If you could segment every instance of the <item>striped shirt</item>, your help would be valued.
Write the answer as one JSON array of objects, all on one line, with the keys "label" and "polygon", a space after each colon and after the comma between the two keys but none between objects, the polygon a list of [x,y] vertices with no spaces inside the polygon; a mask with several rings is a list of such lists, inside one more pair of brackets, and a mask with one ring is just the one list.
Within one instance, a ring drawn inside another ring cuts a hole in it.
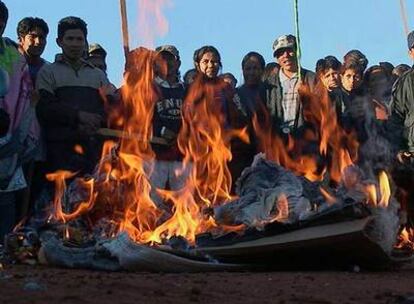
[{"label": "striped shirt", "polygon": [[281,68],[279,72],[280,81],[282,89],[283,101],[282,99],[283,117],[283,126],[289,128],[293,127],[296,116],[296,112],[298,100],[298,86],[299,82],[298,73],[294,74],[290,79],[283,73]]}]

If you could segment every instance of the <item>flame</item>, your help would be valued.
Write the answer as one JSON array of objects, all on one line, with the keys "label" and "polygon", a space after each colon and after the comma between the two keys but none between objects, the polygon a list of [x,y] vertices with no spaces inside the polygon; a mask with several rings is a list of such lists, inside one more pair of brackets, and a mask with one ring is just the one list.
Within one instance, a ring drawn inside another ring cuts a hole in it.
[{"label": "flame", "polygon": [[279,196],[276,202],[276,206],[278,211],[277,215],[270,221],[272,222],[276,221],[281,222],[288,220],[289,214],[288,200],[285,194],[283,194]]},{"label": "flame", "polygon": [[[312,93],[308,87],[302,84],[299,90],[303,106],[304,118],[307,123],[313,127],[305,130],[302,139],[294,139],[289,135],[287,144],[276,134],[272,131],[272,125],[270,117],[264,110],[260,123],[257,117],[253,117],[253,125],[262,151],[265,152],[267,158],[286,168],[291,170],[298,175],[304,176],[311,181],[321,181],[328,171],[331,180],[338,184],[345,169],[356,161],[357,157],[358,144],[355,134],[348,134],[341,126],[338,122],[336,112],[326,90],[318,89]],[[304,153],[312,142],[319,142],[319,149],[311,152]]]},{"label": "flame", "polygon": [[[198,75],[188,91],[183,104],[182,126],[176,143],[183,156],[182,167],[174,173],[179,176],[185,172],[189,174],[180,190],[153,189],[150,181],[156,157],[152,147],[152,124],[155,105],[159,97],[154,83],[157,55],[154,51],[144,48],[137,48],[128,55],[124,83],[121,90],[122,104],[116,107],[107,102],[106,107],[110,110],[109,123],[122,137],[119,142],[107,141],[104,145],[101,158],[93,178],[79,180],[79,187],[84,195],[84,200],[74,203],[70,212],[64,212],[62,201],[66,190],[66,180],[73,178],[76,174],[66,171],[58,171],[47,176],[48,180],[56,182],[53,219],[67,223],[85,214],[93,224],[103,217],[107,219],[106,236],[113,236],[120,232],[126,232],[135,241],[141,243],[162,243],[173,236],[181,236],[193,244],[198,233],[209,231],[242,231],[244,225],[230,227],[217,225],[212,217],[203,214],[203,210],[225,203],[233,198],[230,193],[232,182],[228,164],[232,159],[231,142],[236,137],[249,143],[247,128],[234,130],[223,106],[216,94],[225,92],[225,83],[221,81],[208,81]],[[288,135],[286,141],[274,132],[270,115],[264,109],[259,116],[253,116],[253,126],[261,149],[268,158],[310,181],[322,181],[329,176],[331,182],[338,184],[345,169],[357,159],[358,143],[352,134],[345,132],[337,120],[335,110],[326,92],[310,93],[309,88],[304,87],[299,91],[303,98],[304,119],[313,126],[303,134],[304,141]],[[169,25],[162,14],[163,7],[171,2],[164,0],[139,0],[140,9],[139,14],[141,35],[146,45],[153,45],[155,34],[165,34]],[[387,207],[391,195],[388,178],[385,172],[379,174],[379,191],[375,185],[366,185],[366,191],[369,203],[376,206]],[[278,212],[270,221],[286,221],[289,217],[289,203],[286,195],[281,195],[274,204]],[[321,186],[320,191],[330,205],[336,203],[337,199]],[[155,191],[169,207],[164,209],[155,203],[152,196]],[[79,153],[84,153],[78,144],[74,149]],[[67,225],[64,237],[69,238],[69,229]],[[315,148],[310,153],[307,149],[314,144]]]},{"label": "flame", "polygon": [[77,143],[74,147],[74,151],[79,154],[83,155],[84,154],[84,150],[82,146],[78,144]]},{"label": "flame", "polygon": [[398,235],[397,242],[394,247],[398,249],[404,249],[404,248],[414,251],[414,229],[412,228],[408,228],[408,230],[405,226],[404,229],[399,233],[401,234]]},{"label": "flame", "polygon": [[367,195],[367,203],[372,206],[377,206],[377,189],[375,185],[374,184],[370,184],[365,187],[365,192]]},{"label": "flame", "polygon": [[365,186],[364,191],[367,196],[367,203],[375,207],[388,208],[389,202],[391,195],[391,190],[387,174],[383,171],[381,171],[378,176],[379,182],[378,186],[374,184],[369,184]]},{"label": "flame", "polygon": [[162,36],[166,35],[169,29],[168,22],[163,13],[164,7],[171,6],[171,1],[167,0],[138,0],[138,36],[140,39],[140,45],[148,47],[154,47],[154,38],[157,36]]},{"label": "flame", "polygon": [[379,183],[380,199],[377,205],[383,208],[389,207],[388,206],[391,194],[391,191],[387,174],[383,171],[381,171],[379,175]]}]

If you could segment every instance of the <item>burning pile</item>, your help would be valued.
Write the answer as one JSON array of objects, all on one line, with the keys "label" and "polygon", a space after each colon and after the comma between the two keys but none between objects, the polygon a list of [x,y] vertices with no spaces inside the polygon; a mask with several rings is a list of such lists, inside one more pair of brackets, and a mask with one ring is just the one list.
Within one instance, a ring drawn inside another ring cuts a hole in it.
[{"label": "burning pile", "polygon": [[[52,211],[47,223],[58,224],[61,242],[54,237],[44,241],[44,252],[49,262],[69,266],[74,264],[50,253],[60,247],[62,252],[70,251],[69,260],[77,256],[65,244],[82,246],[86,243],[99,244],[99,250],[108,262],[108,251],[119,260],[126,260],[119,248],[128,248],[127,252],[136,258],[137,253],[146,255],[145,262],[153,255],[166,255],[153,249],[171,250],[178,247],[183,252],[198,252],[203,236],[208,235],[213,244],[227,235],[237,233],[240,243],[252,231],[265,231],[274,224],[285,225],[285,229],[300,229],[303,223],[311,222],[320,215],[358,205],[364,217],[372,217],[366,228],[369,239],[380,245],[386,254],[390,254],[398,231],[398,204],[393,197],[386,169],[366,172],[357,167],[358,143],[352,133],[346,132],[340,125],[327,95],[316,95],[303,88],[306,121],[310,123],[303,137],[307,142],[289,138],[287,146],[272,130],[269,117],[260,122],[256,118],[253,123],[263,154],[257,155],[251,167],[245,169],[237,183],[236,198],[230,194],[232,180],[227,163],[232,159],[231,142],[235,137],[249,142],[246,130],[235,130],[226,125],[223,113],[215,102],[216,85],[198,77],[190,88],[183,106],[183,125],[178,138],[178,146],[184,157],[182,167],[174,173],[188,176],[185,183],[179,191],[155,189],[151,186],[150,177],[155,158],[151,143],[157,140],[152,135],[152,119],[157,93],[153,86],[155,53],[143,47],[131,52],[128,63],[131,67],[125,77],[125,83],[121,90],[122,104],[111,116],[111,124],[122,128],[123,138],[118,142],[109,141],[105,143],[101,159],[93,175],[74,179],[76,172],[58,171],[46,177],[56,185]],[[160,207],[152,198],[154,191],[169,203]],[[96,263],[81,262],[77,264],[95,268]],[[141,261],[134,269],[146,269]],[[82,258],[89,261],[89,250]],[[69,179],[73,180],[67,188],[65,181]],[[361,213],[355,212],[354,218],[361,217]],[[95,240],[104,240],[102,245]]]}]

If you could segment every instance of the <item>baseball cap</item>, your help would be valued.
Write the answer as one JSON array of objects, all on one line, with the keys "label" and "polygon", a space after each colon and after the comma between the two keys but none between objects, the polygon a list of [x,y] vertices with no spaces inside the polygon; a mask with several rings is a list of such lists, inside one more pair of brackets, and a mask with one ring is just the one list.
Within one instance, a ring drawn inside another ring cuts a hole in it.
[{"label": "baseball cap", "polygon": [[90,56],[95,54],[99,54],[103,56],[105,58],[107,54],[105,50],[100,44],[96,43],[93,43],[89,45],[88,55]]},{"label": "baseball cap", "polygon": [[159,53],[163,52],[167,52],[171,54],[177,59],[179,59],[180,58],[178,49],[175,46],[171,45],[164,45],[156,48],[156,52]]},{"label": "baseball cap", "polygon": [[279,50],[283,48],[296,48],[296,37],[292,35],[282,35],[275,40],[272,47],[273,51],[273,56],[275,56],[275,53]]}]

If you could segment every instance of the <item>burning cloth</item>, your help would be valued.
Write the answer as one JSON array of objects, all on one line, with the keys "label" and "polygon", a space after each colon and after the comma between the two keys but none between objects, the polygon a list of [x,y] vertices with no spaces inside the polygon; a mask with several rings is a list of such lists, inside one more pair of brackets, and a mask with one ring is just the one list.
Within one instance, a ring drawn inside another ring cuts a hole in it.
[{"label": "burning cloth", "polygon": [[226,204],[214,208],[214,217],[217,223],[228,225],[235,225],[244,224],[249,227],[253,227],[260,229],[266,224],[273,221],[288,222],[293,222],[301,219],[309,212],[311,208],[309,200],[304,196],[302,183],[299,178],[290,171],[270,161],[266,160],[264,154],[257,154],[251,166],[245,169],[236,184],[236,192],[239,198]]}]

